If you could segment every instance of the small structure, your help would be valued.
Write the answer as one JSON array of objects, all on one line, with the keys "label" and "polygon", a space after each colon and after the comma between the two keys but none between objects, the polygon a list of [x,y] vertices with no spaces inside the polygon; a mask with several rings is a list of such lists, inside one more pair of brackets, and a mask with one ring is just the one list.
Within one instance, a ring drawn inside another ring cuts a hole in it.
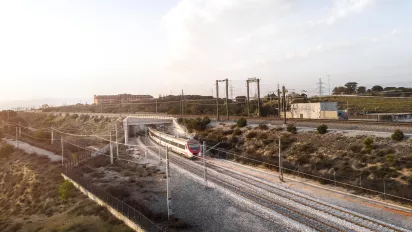
[{"label": "small structure", "polygon": [[291,118],[312,119],[339,119],[338,113],[337,102],[318,102],[314,103],[301,103],[291,104],[291,108],[290,113]]}]

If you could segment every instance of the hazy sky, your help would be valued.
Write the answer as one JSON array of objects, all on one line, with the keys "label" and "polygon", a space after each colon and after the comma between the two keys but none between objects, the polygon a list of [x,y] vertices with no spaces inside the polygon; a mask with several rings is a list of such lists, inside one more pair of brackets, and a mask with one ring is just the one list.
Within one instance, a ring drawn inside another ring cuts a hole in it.
[{"label": "hazy sky", "polygon": [[177,94],[183,88],[187,94],[212,94],[214,80],[229,78],[235,95],[245,94],[245,79],[255,76],[261,78],[262,93],[277,89],[277,82],[297,91],[304,90],[314,92],[319,78],[326,82],[329,73],[332,87],[352,80],[368,87],[375,83],[386,85],[406,85],[412,81],[412,0],[263,0],[259,1],[247,0],[94,0],[38,0],[34,1],[0,0],[0,101],[45,98],[76,98],[92,100],[93,94],[133,93],[138,94]]}]

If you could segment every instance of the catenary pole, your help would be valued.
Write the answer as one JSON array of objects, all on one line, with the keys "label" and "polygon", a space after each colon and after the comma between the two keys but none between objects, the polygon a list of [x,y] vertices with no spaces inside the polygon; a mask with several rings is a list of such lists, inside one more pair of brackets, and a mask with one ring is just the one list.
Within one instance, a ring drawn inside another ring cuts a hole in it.
[{"label": "catenary pole", "polygon": [[115,130],[116,136],[115,134],[116,143],[116,147],[117,159],[119,159],[119,149],[118,138],[118,134],[117,121],[115,124]]},{"label": "catenary pole", "polygon": [[282,162],[281,147],[281,137],[279,137],[279,177],[282,182],[283,180],[283,175]]},{"label": "catenary pole", "polygon": [[109,139],[110,143],[109,145],[110,151],[110,161],[112,165],[113,163],[113,153],[112,138],[112,131],[110,131],[110,141]]},{"label": "catenary pole", "polygon": [[167,189],[167,200],[168,216],[168,220],[170,220],[170,216],[173,215],[171,204],[171,199],[170,182],[170,177],[169,162],[169,158],[168,160],[169,154],[169,148],[170,147],[166,146],[166,171]]}]

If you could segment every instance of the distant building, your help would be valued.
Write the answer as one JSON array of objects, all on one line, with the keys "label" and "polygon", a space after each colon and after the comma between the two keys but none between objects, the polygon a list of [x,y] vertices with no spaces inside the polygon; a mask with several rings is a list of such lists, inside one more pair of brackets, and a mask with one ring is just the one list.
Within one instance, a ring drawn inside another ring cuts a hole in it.
[{"label": "distant building", "polygon": [[337,104],[337,102],[318,102],[316,103],[301,103],[291,104],[290,116],[291,118],[314,119],[339,119]]},{"label": "distant building", "polygon": [[241,103],[246,103],[247,99],[247,97],[245,96],[237,96],[236,98],[235,96],[235,101]]},{"label": "distant building", "polygon": [[124,93],[126,94],[110,95],[94,95],[94,104],[113,104],[136,103],[140,101],[149,99],[153,99],[153,97],[149,95],[136,95],[128,94]]},{"label": "distant building", "polygon": [[47,104],[43,104],[41,107],[41,109],[48,109],[50,106]]}]

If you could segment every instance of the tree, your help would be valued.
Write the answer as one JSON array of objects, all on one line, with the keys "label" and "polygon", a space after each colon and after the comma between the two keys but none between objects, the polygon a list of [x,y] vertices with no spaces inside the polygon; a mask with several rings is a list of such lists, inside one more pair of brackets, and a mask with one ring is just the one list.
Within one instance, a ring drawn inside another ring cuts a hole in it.
[{"label": "tree", "polygon": [[366,91],[366,87],[364,86],[360,86],[358,87],[356,92],[359,94],[364,94]]},{"label": "tree", "polygon": [[347,88],[343,86],[337,86],[339,87],[335,87],[333,90],[333,95],[338,95],[347,93]]},{"label": "tree", "polygon": [[376,85],[372,87],[372,91],[379,92],[383,91],[383,87],[378,85]]},{"label": "tree", "polygon": [[358,83],[356,82],[349,82],[344,85],[347,89],[347,93],[350,94],[351,94],[355,93]]}]

